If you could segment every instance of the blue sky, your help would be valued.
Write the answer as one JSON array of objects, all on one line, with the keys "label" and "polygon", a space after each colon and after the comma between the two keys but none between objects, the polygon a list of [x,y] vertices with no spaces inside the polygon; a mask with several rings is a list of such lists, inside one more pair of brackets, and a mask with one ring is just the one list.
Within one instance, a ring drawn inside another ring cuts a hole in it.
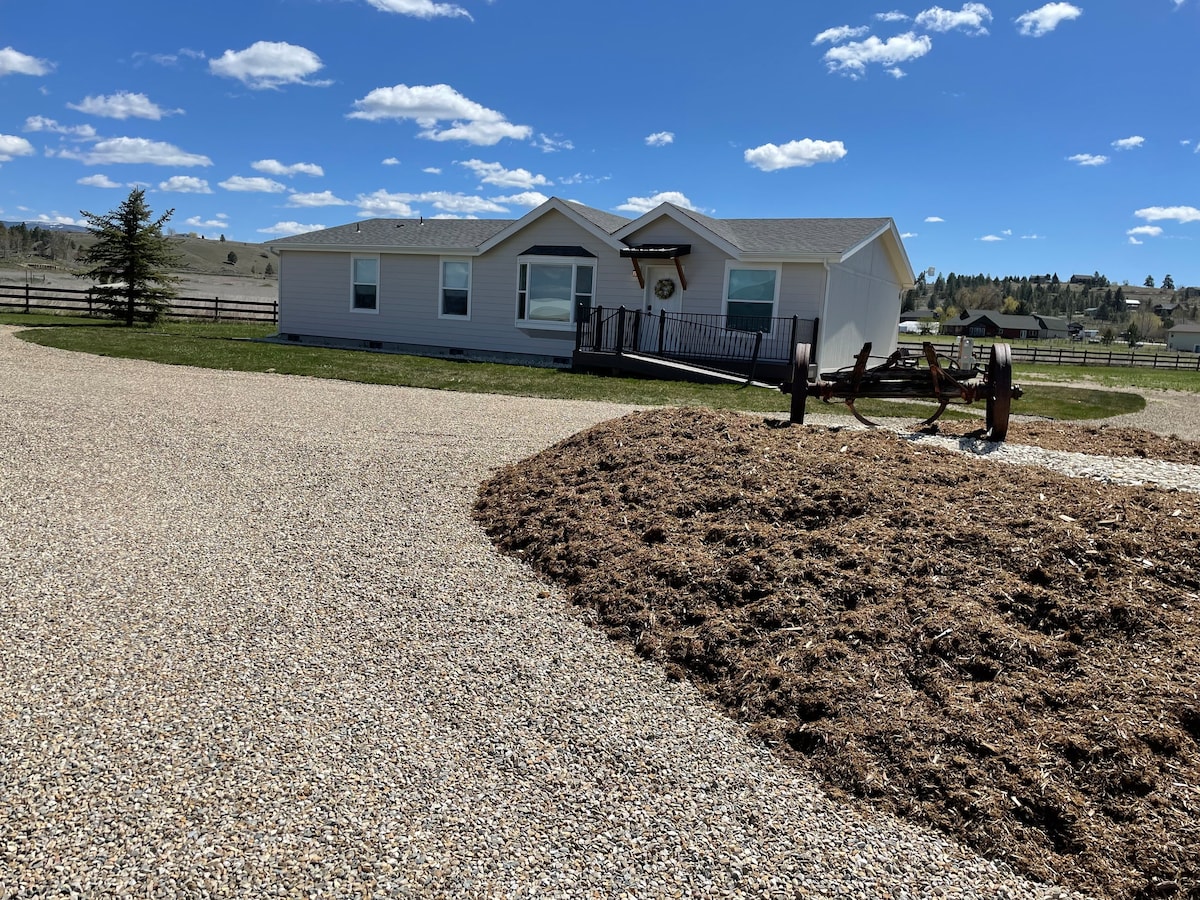
[{"label": "blue sky", "polygon": [[255,242],[373,216],[464,216],[518,218],[549,195],[636,217],[664,198],[718,217],[893,216],[915,268],[996,275],[1101,271],[1117,282],[1172,275],[1177,285],[1200,285],[1200,93],[1195,51],[1200,32],[1200,0],[1092,0],[931,4],[749,0],[739,3],[674,0],[272,0],[190,3],[64,0],[51,8],[0,0],[0,219],[78,223],[80,209],[106,213],[139,184],[156,213],[174,207],[174,229]]}]

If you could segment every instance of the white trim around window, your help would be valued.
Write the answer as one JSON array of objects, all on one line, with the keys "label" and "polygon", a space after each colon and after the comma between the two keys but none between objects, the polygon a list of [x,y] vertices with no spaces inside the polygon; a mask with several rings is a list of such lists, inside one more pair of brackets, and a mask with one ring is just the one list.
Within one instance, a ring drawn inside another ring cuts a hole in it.
[{"label": "white trim around window", "polygon": [[553,330],[573,330],[579,313],[586,315],[595,304],[597,259],[592,257],[540,256],[520,256],[518,260],[518,275],[516,321],[517,327]]},{"label": "white trim around window", "polygon": [[380,259],[378,255],[351,255],[351,277],[350,308],[352,313],[379,314],[380,281]]},{"label": "white trim around window", "polygon": [[751,264],[727,259],[725,267],[723,295],[723,310],[728,328],[744,331],[762,331],[769,334],[778,310],[783,264]]},{"label": "white trim around window", "polygon": [[438,318],[443,319],[469,320],[471,313],[471,277],[472,273],[471,260],[467,258],[442,257],[439,262]]}]

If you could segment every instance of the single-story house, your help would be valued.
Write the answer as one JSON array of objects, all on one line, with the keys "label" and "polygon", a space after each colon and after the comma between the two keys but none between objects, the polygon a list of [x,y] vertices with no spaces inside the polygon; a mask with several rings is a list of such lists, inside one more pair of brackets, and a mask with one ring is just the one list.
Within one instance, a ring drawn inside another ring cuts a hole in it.
[{"label": "single-story house", "polygon": [[[1046,336],[1044,323],[1037,317],[1030,315],[1006,315],[993,310],[964,310],[956,319],[949,319],[942,323],[941,332],[950,335],[972,337],[982,337],[1014,339],[1040,339]],[[1066,337],[1065,321],[1062,336]]]},{"label": "single-story house", "polygon": [[1200,353],[1200,323],[1194,322],[1184,322],[1174,326],[1167,331],[1167,349],[1175,351]]},{"label": "single-story house", "polygon": [[895,223],[890,218],[798,219],[717,219],[665,202],[635,220],[553,197],[519,219],[369,219],[270,242],[279,255],[279,338],[304,343],[549,365],[570,365],[586,324],[621,306],[640,319],[644,337],[658,321],[688,320],[690,326],[743,336],[761,334],[774,340],[796,333],[795,319],[818,320],[814,356],[823,369],[849,365],[867,340],[877,355],[894,351],[900,301],[915,279]]},{"label": "single-story house", "polygon": [[1183,303],[1163,302],[1152,305],[1152,312],[1161,317],[1173,317],[1176,311],[1182,307]]}]

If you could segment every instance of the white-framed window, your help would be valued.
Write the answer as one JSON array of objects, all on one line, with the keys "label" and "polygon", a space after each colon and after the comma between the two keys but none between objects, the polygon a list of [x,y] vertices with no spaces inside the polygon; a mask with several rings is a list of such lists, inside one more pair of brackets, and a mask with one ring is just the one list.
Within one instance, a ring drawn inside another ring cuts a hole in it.
[{"label": "white-framed window", "polygon": [[778,302],[781,274],[781,265],[757,266],[727,262],[725,280],[725,305],[726,327],[733,330],[770,333]]},{"label": "white-framed window", "polygon": [[541,257],[528,256],[519,258],[517,302],[517,324],[552,329],[564,329],[573,327],[575,322],[587,317],[593,305],[595,290],[595,258]]},{"label": "white-framed window", "polygon": [[352,256],[352,310],[360,312],[378,312],[379,276],[379,256]]},{"label": "white-framed window", "polygon": [[448,259],[440,260],[439,318],[470,319],[470,309],[471,263],[469,259]]}]

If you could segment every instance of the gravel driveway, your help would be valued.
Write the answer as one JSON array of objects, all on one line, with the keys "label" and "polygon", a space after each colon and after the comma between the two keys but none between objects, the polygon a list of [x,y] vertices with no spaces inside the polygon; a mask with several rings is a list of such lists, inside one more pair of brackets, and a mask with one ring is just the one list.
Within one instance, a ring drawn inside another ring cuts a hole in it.
[{"label": "gravel driveway", "polygon": [[739,727],[586,625],[551,588],[493,549],[469,517],[476,487],[487,472],[624,409],[616,406],[423,391],[95,358],[27,345],[0,328],[0,896],[286,897],[1053,896],[923,830],[831,802],[811,781],[748,740]]}]

